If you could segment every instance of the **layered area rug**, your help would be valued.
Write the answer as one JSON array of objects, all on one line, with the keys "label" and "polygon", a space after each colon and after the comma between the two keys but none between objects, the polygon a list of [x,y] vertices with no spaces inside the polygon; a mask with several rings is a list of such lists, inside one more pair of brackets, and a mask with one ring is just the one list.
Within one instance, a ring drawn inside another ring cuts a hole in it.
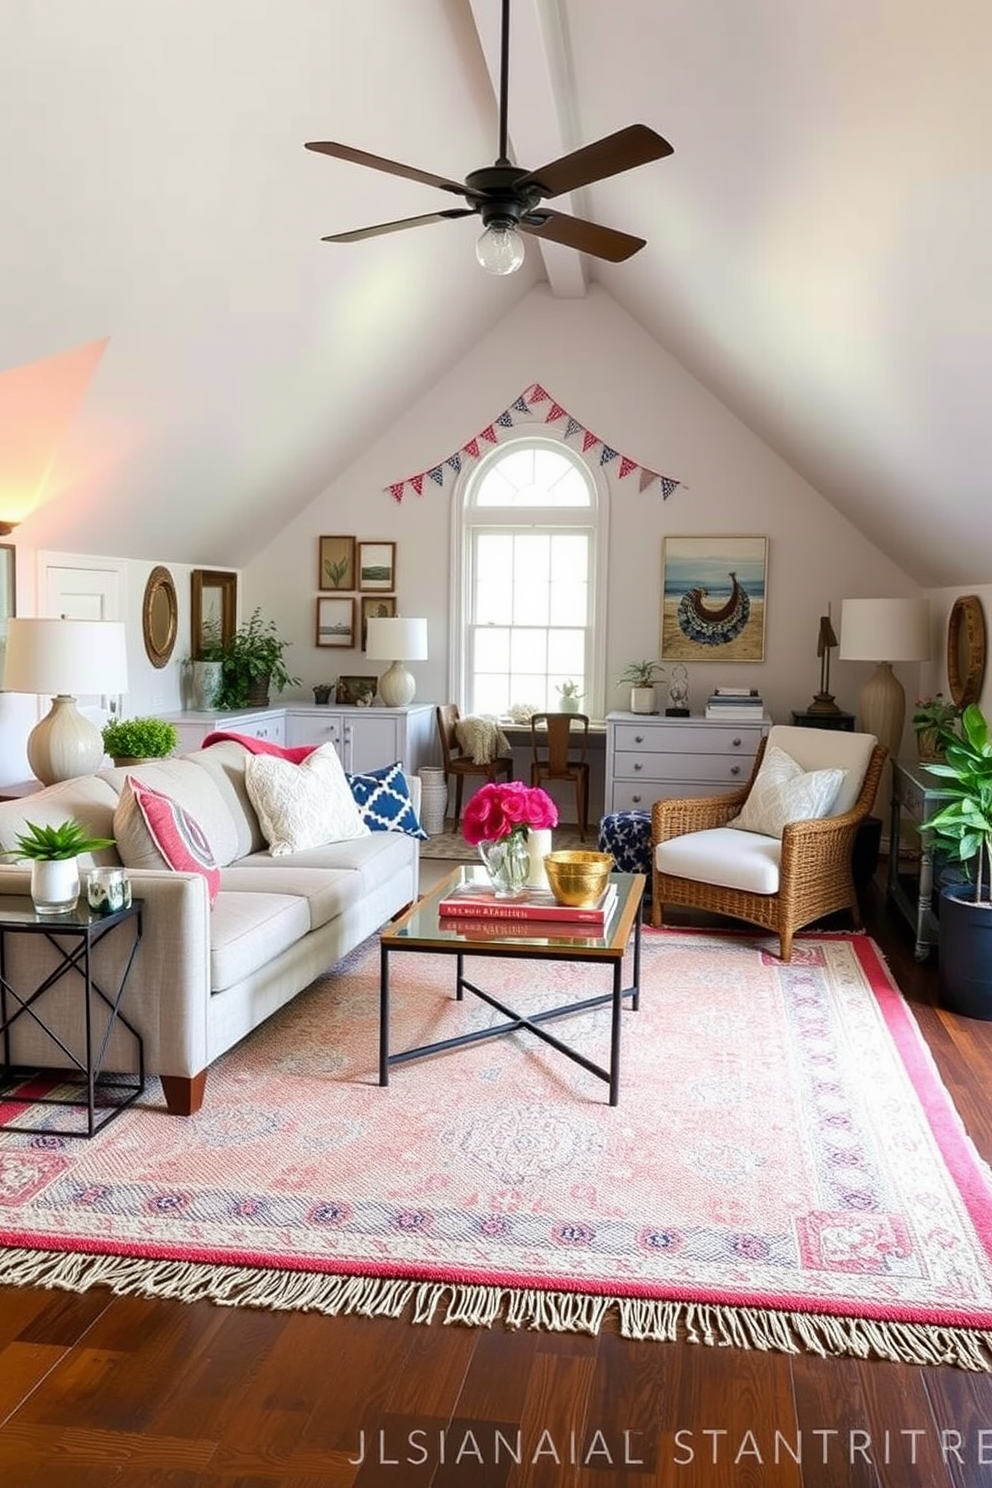
[{"label": "layered area rug", "polygon": [[[624,1011],[620,1106],[610,1109],[601,1081],[520,1032],[395,1068],[386,1089],[377,1086],[378,950],[372,941],[211,1068],[205,1107],[194,1119],[171,1118],[148,1097],[90,1142],[59,1136],[62,1113],[31,1106],[45,1134],[0,1136],[0,1281],[159,1295],[249,1305],[594,1332],[612,1311],[627,1336],[869,1356],[992,1371],[992,1190],[908,1009],[867,936],[801,938],[786,966],[763,937],[645,930],[640,1011]],[[454,958],[410,955],[391,958],[393,1049],[422,1044],[498,1018],[477,1000],[453,1001]],[[469,976],[523,1009],[555,1005],[604,988],[605,968],[474,959]],[[554,1025],[597,1063],[607,1058],[609,1008],[596,1008]],[[0,1117],[24,1116],[24,1106],[8,1101]]]}]

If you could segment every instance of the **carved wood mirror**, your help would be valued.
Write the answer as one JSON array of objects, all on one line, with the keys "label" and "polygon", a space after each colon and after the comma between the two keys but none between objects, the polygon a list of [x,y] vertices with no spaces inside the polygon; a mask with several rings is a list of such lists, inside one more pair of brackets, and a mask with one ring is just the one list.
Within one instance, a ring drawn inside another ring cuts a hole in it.
[{"label": "carved wood mirror", "polygon": [[176,642],[178,623],[178,608],[176,590],[170,571],[163,566],[156,566],[150,573],[145,586],[142,615],[143,635],[146,654],[154,667],[161,668],[169,661]]},{"label": "carved wood mirror", "polygon": [[949,689],[952,699],[960,708],[979,701],[983,684],[986,661],[986,623],[980,599],[975,594],[958,598],[953,604],[948,623],[947,640],[947,668]]},{"label": "carved wood mirror", "polygon": [[191,574],[191,656],[193,660],[213,660],[211,652],[219,644],[227,644],[233,636],[236,625],[238,575],[234,572],[195,569]]}]

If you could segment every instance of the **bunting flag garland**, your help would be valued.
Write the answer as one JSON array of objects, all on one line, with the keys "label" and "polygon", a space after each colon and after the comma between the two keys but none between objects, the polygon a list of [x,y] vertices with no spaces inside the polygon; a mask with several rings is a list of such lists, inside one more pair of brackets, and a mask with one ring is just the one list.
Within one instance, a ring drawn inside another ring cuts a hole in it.
[{"label": "bunting flag garland", "polygon": [[390,485],[386,489],[397,503],[401,503],[408,486],[418,496],[423,496],[425,479],[443,489],[447,472],[459,476],[466,462],[480,459],[484,445],[497,445],[500,439],[499,431],[509,430],[522,421],[534,423],[534,410],[546,404],[550,405],[545,413],[542,407],[544,424],[554,424],[564,420],[563,438],[566,442],[579,437],[582,454],[598,453],[600,467],[612,467],[621,481],[638,470],[638,487],[641,493],[657,482],[664,502],[680,487],[685,488],[683,481],[654,470],[609,445],[559,404],[540,384],[535,383],[511,403],[509,407],[454,453],[438,464]]}]

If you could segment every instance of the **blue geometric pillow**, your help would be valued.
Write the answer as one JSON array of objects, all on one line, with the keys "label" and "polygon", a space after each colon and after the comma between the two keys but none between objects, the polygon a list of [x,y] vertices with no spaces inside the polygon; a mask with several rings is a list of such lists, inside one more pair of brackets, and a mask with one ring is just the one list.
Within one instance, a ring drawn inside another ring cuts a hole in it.
[{"label": "blue geometric pillow", "polygon": [[400,763],[362,774],[347,774],[346,777],[363,821],[373,831],[401,832],[420,840],[428,840],[428,835],[421,827],[412,802],[409,786]]}]

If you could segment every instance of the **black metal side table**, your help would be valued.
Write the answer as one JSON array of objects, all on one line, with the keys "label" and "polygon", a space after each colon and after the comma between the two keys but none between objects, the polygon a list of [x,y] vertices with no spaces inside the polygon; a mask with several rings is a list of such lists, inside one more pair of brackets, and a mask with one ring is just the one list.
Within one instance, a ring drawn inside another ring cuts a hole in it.
[{"label": "black metal side table", "polygon": [[[59,1130],[59,1136],[92,1137],[138,1098],[146,1086],[143,1038],[119,1009],[142,934],[142,902],[136,901],[126,908],[104,915],[92,912],[83,897],[71,912],[56,914],[37,913],[30,896],[3,896],[0,912],[0,1031],[3,1061],[0,1076],[0,1096],[33,1104],[86,1109],[85,1130]],[[35,1092],[27,1082],[46,1079],[44,1071],[13,1065],[11,1030],[20,1019],[29,1018],[49,1039],[53,1045],[52,1085],[85,1092],[77,1096]],[[44,998],[51,989],[73,973],[82,984],[81,1007],[84,1048],[80,1054],[45,1019]],[[19,935],[42,935],[57,955],[54,966],[34,988],[18,990],[9,977],[10,938]],[[105,991],[94,976],[93,953],[103,939],[126,924],[133,934],[114,991]],[[131,1079],[105,1080],[104,1061],[113,1030],[118,1024],[128,1031],[136,1052],[137,1074]],[[42,1133],[45,1128],[10,1121],[0,1128],[3,1132]],[[97,1107],[97,1095],[112,1091],[112,1103]]]}]

